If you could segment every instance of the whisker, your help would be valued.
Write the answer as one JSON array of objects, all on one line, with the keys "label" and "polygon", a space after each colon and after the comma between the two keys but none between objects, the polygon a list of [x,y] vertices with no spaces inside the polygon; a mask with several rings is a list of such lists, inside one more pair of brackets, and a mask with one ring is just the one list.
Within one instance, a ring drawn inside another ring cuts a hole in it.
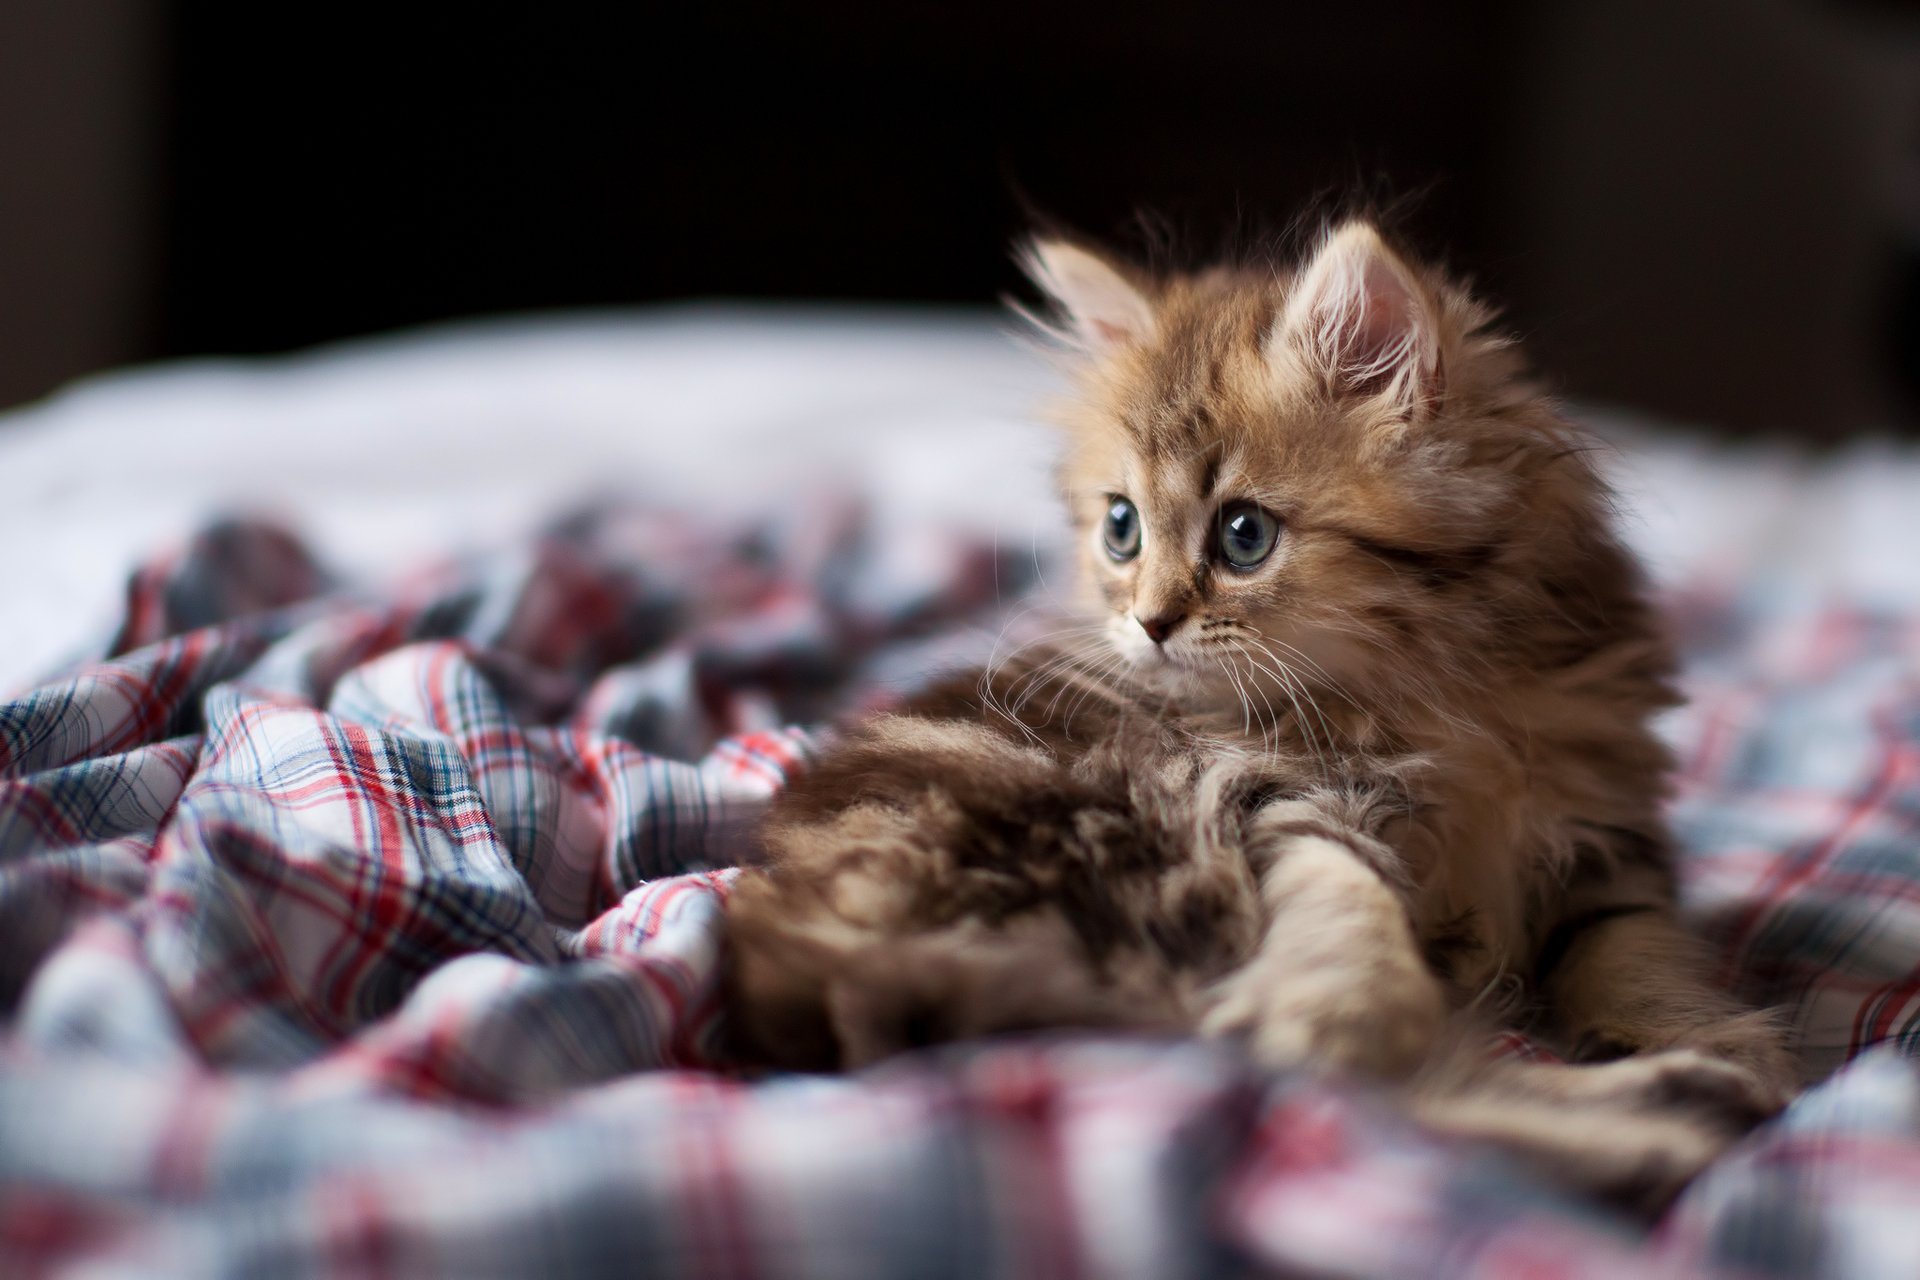
[{"label": "whisker", "polygon": [[[1265,689],[1260,683],[1249,679],[1248,684],[1256,692],[1267,709],[1268,719],[1267,725],[1262,728],[1261,749],[1264,754],[1272,755],[1278,753],[1280,742],[1280,730],[1279,715]],[[1250,666],[1259,666],[1241,649],[1242,655],[1248,658]]]},{"label": "whisker", "polygon": [[1016,712],[1023,708],[1040,690],[1043,685],[1076,666],[1099,656],[1096,646],[1089,642],[1082,642],[1063,650],[1039,665],[1022,673],[1009,689],[1009,695],[1020,693],[1010,708]]},{"label": "whisker", "polygon": [[[1053,697],[1049,700],[1044,714],[1046,720],[1051,721],[1061,699],[1073,685],[1076,678],[1083,680],[1088,679],[1090,670],[1104,670],[1108,661],[1108,657],[1096,651],[1088,652],[1093,646],[1087,646],[1074,654],[1071,662],[1051,664],[1052,669],[1046,678],[1056,685]],[[1023,697],[1021,706],[1029,699]]]},{"label": "whisker", "polygon": [[1268,635],[1256,627],[1248,626],[1244,628],[1255,639],[1262,643],[1263,650],[1268,645],[1277,646],[1291,655],[1332,691],[1357,708],[1358,702],[1322,665],[1295,646],[1279,638]]},{"label": "whisker", "polygon": [[1221,656],[1215,655],[1216,663],[1231,682],[1243,710],[1243,721],[1242,734],[1246,734],[1250,728],[1249,720],[1250,708],[1244,692],[1233,670]]},{"label": "whisker", "polygon": [[[1336,750],[1332,727],[1305,686],[1284,662],[1270,654],[1278,669],[1270,669],[1255,660],[1242,644],[1241,649],[1249,664],[1278,681],[1282,692],[1291,705],[1305,746],[1311,753],[1322,776],[1330,779],[1334,773],[1328,756]],[[1325,743],[1306,717],[1306,707],[1311,707],[1320,724]]]},{"label": "whisker", "polygon": [[1020,728],[1029,739],[1038,742],[1038,737],[1019,715],[1021,710],[1047,672],[1057,666],[1063,668],[1084,659],[1093,647],[1090,641],[1085,640],[1053,655],[1039,665],[1020,674],[1007,689],[1007,700],[996,695],[994,685],[1005,669],[1034,649],[1054,645],[1073,637],[1088,637],[1104,632],[1104,628],[1092,624],[1054,629],[1025,641],[990,662],[981,674],[975,689],[984,707]]},{"label": "whisker", "polygon": [[1104,682],[1126,662],[1125,656],[1115,653],[1088,678],[1087,686],[1069,707],[1062,725],[1062,732],[1071,740],[1072,724],[1079,711],[1091,697],[1098,693],[1114,697],[1116,701],[1121,700],[1122,690],[1107,688]]},{"label": "whisker", "polygon": [[1334,740],[1336,736],[1332,724],[1304,681],[1292,667],[1273,653],[1261,641],[1252,641],[1279,669],[1273,674],[1284,682],[1297,687],[1298,694],[1312,710],[1319,721],[1326,738],[1329,752],[1335,749]]}]

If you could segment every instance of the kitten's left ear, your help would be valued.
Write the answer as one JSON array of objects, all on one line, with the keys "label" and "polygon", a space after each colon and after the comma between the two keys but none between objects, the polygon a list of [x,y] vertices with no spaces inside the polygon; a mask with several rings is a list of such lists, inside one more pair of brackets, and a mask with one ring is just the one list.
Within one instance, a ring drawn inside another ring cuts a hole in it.
[{"label": "kitten's left ear", "polygon": [[1152,337],[1155,327],[1153,307],[1145,293],[1121,270],[1097,254],[1063,240],[1037,238],[1024,245],[1018,259],[1031,280],[1049,296],[1067,323],[1065,335],[1089,352],[1101,353],[1123,345],[1143,343]]},{"label": "kitten's left ear", "polygon": [[1432,303],[1414,273],[1369,224],[1355,222],[1336,229],[1296,279],[1283,316],[1269,340],[1269,355],[1279,357],[1282,348],[1298,353],[1330,377],[1335,387],[1345,393],[1382,396],[1409,422],[1418,422],[1433,412],[1443,387],[1438,326]]}]

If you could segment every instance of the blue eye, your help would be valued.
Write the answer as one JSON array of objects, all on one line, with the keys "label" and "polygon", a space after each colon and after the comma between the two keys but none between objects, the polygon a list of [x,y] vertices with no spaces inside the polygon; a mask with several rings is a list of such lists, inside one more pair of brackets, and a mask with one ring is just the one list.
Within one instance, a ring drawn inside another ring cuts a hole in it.
[{"label": "blue eye", "polygon": [[1139,514],[1133,504],[1124,497],[1114,496],[1103,523],[1103,540],[1106,551],[1115,561],[1124,562],[1133,559],[1139,552],[1142,538]]},{"label": "blue eye", "polygon": [[1277,540],[1280,528],[1278,519],[1255,504],[1240,501],[1222,508],[1218,521],[1218,543],[1221,556],[1231,566],[1245,571],[1256,567],[1269,556]]}]

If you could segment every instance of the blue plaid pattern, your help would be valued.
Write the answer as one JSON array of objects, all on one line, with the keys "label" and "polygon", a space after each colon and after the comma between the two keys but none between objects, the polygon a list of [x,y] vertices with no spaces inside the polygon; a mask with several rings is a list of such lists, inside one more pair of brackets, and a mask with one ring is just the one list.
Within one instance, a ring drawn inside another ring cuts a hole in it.
[{"label": "blue plaid pattern", "polygon": [[798,515],[808,534],[730,536],[665,516],[602,512],[499,561],[432,566],[380,598],[333,582],[291,537],[257,524],[223,524],[136,574],[109,653],[0,708],[0,1274],[282,1275],[1107,1276],[1338,1274],[1355,1276],[1882,1275],[1920,1273],[1920,1075],[1906,1057],[1920,1031],[1920,621],[1687,591],[1672,603],[1689,644],[1692,703],[1668,727],[1685,763],[1672,812],[1687,846],[1687,903],[1722,950],[1728,981],[1785,1009],[1826,1081],[1705,1174],[1651,1233],[1521,1178],[1494,1155],[1436,1141],[1374,1098],[1314,1080],[1264,1077],[1218,1046],[1068,1036],[951,1047],[845,1079],[736,1080],[713,1067],[724,900],[766,801],[811,749],[805,728],[965,643],[1020,585],[1021,561],[959,544],[915,574],[874,570],[849,507]]}]

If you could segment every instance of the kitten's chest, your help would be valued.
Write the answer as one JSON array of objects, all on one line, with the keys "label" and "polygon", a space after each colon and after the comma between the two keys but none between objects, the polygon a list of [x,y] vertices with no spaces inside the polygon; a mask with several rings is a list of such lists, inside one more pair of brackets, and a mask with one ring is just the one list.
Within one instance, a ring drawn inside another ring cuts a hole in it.
[{"label": "kitten's chest", "polygon": [[1479,989],[1522,961],[1529,947],[1528,904],[1539,901],[1551,874],[1522,752],[1499,735],[1472,725],[1399,724],[1375,713],[1328,714],[1324,723],[1306,711],[1260,729],[1244,730],[1233,716],[1216,712],[1194,718],[1228,750],[1258,760],[1266,794],[1274,796],[1346,796],[1343,812],[1370,815],[1360,834],[1381,843],[1397,861],[1390,874],[1409,889],[1408,906],[1419,935],[1435,965],[1463,988]]}]

